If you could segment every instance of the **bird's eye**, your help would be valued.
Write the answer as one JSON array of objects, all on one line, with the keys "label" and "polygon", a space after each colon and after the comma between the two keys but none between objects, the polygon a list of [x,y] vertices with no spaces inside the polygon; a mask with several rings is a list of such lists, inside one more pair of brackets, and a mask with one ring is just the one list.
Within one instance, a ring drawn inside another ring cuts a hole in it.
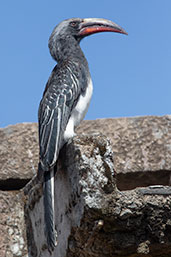
[{"label": "bird's eye", "polygon": [[72,27],[74,27],[78,24],[76,22],[72,22],[70,23]]}]

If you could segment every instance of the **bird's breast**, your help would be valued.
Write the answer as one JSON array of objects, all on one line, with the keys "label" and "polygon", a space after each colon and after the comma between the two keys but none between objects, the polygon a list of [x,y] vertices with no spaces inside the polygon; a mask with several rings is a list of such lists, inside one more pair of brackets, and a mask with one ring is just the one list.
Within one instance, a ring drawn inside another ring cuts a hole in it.
[{"label": "bird's breast", "polygon": [[93,86],[91,78],[90,77],[87,88],[83,96],[82,93],[79,97],[77,102],[74,108],[75,109],[73,109],[64,133],[64,140],[67,141],[68,141],[68,139],[73,137],[75,135],[74,130],[74,128],[78,126],[83,119],[84,118],[89,106],[92,95],[93,90]]},{"label": "bird's breast", "polygon": [[89,80],[87,88],[84,94],[85,95],[80,95],[77,103],[71,115],[74,120],[74,127],[77,127],[81,121],[82,121],[85,116],[85,115],[87,112],[90,102],[92,96],[93,88],[92,81],[90,77],[90,80]]}]

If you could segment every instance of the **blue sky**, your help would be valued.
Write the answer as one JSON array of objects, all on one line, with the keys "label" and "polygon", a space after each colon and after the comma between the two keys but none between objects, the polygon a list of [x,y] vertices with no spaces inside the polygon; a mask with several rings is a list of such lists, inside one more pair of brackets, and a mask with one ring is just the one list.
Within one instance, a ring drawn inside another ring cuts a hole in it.
[{"label": "blue sky", "polygon": [[51,32],[55,25],[64,19],[74,17],[79,17],[83,18],[94,17],[107,18],[117,23],[125,29],[129,35],[127,36],[115,33],[103,33],[94,35],[86,38],[81,42],[81,46],[88,61],[94,85],[94,94],[86,118],[89,119],[146,115],[162,115],[171,113],[171,17],[170,13],[171,9],[171,0],[145,0],[141,1],[133,0],[110,0],[94,1],[90,0],[82,1],[78,0],[74,1],[17,0],[13,1],[6,0],[1,2],[0,15],[0,29],[1,33],[0,48],[0,86],[1,90],[0,97],[0,127],[23,122],[36,122],[38,106],[46,83],[55,63],[50,56],[47,44]]}]

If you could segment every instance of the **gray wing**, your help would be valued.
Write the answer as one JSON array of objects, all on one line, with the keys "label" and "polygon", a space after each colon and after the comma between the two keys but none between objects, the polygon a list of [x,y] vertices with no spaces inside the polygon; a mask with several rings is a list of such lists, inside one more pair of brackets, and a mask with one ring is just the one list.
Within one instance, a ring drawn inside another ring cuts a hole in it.
[{"label": "gray wing", "polygon": [[59,151],[61,147],[61,143],[64,129],[65,129],[68,119],[70,111],[68,107],[67,105],[66,107],[66,95],[61,93],[57,94],[53,94],[52,92],[47,92],[40,104],[39,111],[39,137],[40,153],[40,157],[41,163],[45,170],[48,168],[48,169],[54,165],[56,161]]},{"label": "gray wing", "polygon": [[50,170],[49,168],[53,167],[57,160],[59,152],[63,144],[63,137],[65,129],[72,111],[76,104],[80,94],[84,93],[85,88],[87,84],[86,78],[84,75],[85,72],[76,64],[67,62],[62,67],[56,66],[53,71],[50,77],[48,82],[42,99],[40,103],[39,110],[39,135],[40,157],[40,163],[44,171]]}]

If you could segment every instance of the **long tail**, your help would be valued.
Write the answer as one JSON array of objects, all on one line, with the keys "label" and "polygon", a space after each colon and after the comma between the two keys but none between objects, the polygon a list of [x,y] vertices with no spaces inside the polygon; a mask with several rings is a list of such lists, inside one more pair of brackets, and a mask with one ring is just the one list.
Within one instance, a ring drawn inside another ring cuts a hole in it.
[{"label": "long tail", "polygon": [[54,251],[53,250],[57,244],[57,233],[55,229],[55,222],[54,203],[54,169],[53,169],[48,172],[45,172],[44,175],[44,185],[43,189],[44,201],[44,209],[45,227],[45,232],[47,239],[48,248],[50,251]]}]

